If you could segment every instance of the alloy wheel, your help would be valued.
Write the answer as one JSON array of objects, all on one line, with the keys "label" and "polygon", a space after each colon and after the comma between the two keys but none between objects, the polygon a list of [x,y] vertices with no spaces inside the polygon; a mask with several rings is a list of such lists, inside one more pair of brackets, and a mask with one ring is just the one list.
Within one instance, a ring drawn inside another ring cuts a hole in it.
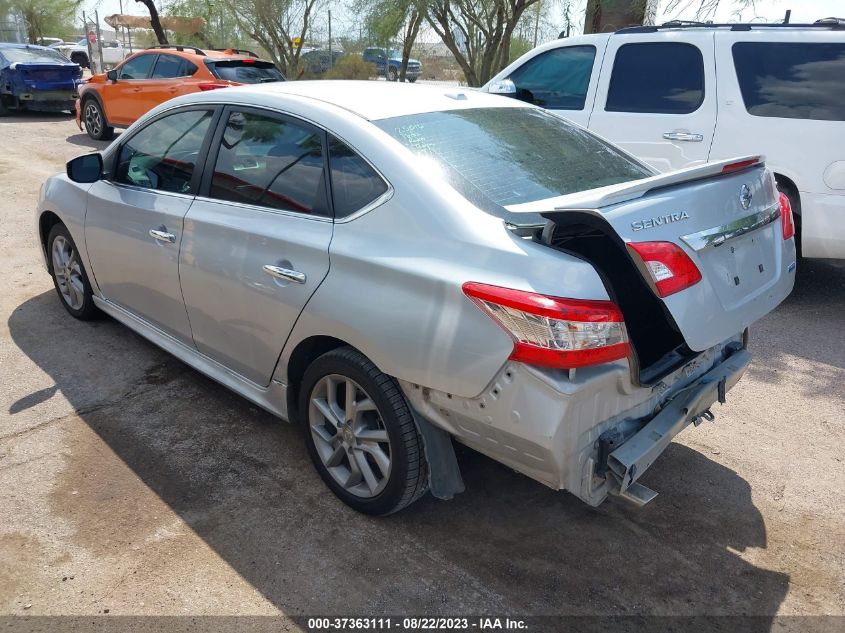
[{"label": "alloy wheel", "polygon": [[52,256],[53,272],[62,298],[71,309],[80,310],[84,304],[85,296],[85,287],[82,272],[77,253],[71,243],[60,234],[53,240],[52,249]]},{"label": "alloy wheel", "polygon": [[317,454],[333,479],[349,493],[362,498],[372,498],[382,492],[389,479],[392,465],[390,440],[386,428],[376,405],[364,389],[350,378],[336,374],[331,374],[319,380],[312,390],[309,403],[308,421]]},{"label": "alloy wheel", "polygon": [[102,130],[103,125],[102,121],[102,117],[99,109],[95,103],[91,102],[85,105],[84,113],[84,117],[86,128],[92,136],[99,136]]}]

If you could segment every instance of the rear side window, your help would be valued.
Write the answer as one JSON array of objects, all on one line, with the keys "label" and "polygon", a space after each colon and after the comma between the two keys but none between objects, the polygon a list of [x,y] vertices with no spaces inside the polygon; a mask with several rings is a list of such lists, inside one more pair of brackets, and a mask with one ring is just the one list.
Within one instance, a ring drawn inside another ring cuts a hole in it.
[{"label": "rear side window", "polygon": [[674,42],[625,44],[618,49],[613,67],[605,110],[619,112],[677,114],[688,114],[698,109],[704,100],[704,66],[701,51],[694,45]]},{"label": "rear side window", "polygon": [[192,110],[173,114],[154,121],[135,134],[121,146],[114,180],[119,183],[174,193],[190,193],[194,169],[212,118],[212,112],[207,110]]},{"label": "rear side window", "polygon": [[185,59],[177,56],[162,54],[159,57],[155,65],[151,78],[155,79],[160,78],[175,78],[189,76],[196,72],[197,66]]},{"label": "rear side window", "polygon": [[340,218],[345,217],[361,209],[385,193],[388,189],[387,185],[377,172],[363,158],[341,141],[331,136],[329,143],[329,162],[331,174],[332,192],[335,217]]},{"label": "rear side window", "polygon": [[517,88],[516,98],[550,109],[583,110],[596,53],[595,46],[572,46],[550,50],[531,59],[511,74],[510,79]]},{"label": "rear side window", "polygon": [[321,133],[310,127],[285,119],[249,112],[236,112],[229,113],[212,177],[210,195],[217,199],[315,215],[329,216],[328,208]]},{"label": "rear side window", "polygon": [[776,117],[800,119],[845,121],[845,43],[782,43],[742,42],[733,44],[732,52],[738,80],[746,110],[752,115],[764,117]]},{"label": "rear side window", "polygon": [[650,176],[651,172],[590,133],[569,124],[559,117],[539,109],[502,107],[446,111],[404,116],[375,121],[377,125],[419,156],[434,159],[443,169],[450,183],[465,197],[490,213],[510,221],[510,214],[502,207],[550,198]]},{"label": "rear side window", "polygon": [[206,64],[214,76],[224,80],[247,84],[251,84],[284,81],[285,77],[271,62],[249,59],[241,60],[220,60],[216,61],[206,60]]},{"label": "rear side window", "polygon": [[122,65],[119,72],[119,79],[129,80],[130,79],[146,79],[156,58],[156,54],[145,54],[131,59]]}]

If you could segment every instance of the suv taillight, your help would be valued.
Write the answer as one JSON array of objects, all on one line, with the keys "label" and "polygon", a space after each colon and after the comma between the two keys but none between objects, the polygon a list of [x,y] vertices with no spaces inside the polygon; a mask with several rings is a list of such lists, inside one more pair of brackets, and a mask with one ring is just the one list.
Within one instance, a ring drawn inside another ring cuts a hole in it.
[{"label": "suv taillight", "polygon": [[787,240],[791,238],[795,235],[795,228],[793,215],[789,198],[782,192],[778,193],[781,214],[782,228],[782,235],[784,240]]},{"label": "suv taillight", "polygon": [[688,255],[678,246],[671,242],[634,242],[628,244],[629,249],[638,255],[645,265],[650,275],[659,296],[664,298],[698,283],[702,277],[700,272]]},{"label": "suv taillight", "polygon": [[610,362],[626,357],[630,350],[622,313],[614,303],[609,301],[567,299],[473,282],[467,282],[463,284],[463,292],[499,324],[514,339],[514,347],[509,359],[533,365],[555,368],[575,368]]}]

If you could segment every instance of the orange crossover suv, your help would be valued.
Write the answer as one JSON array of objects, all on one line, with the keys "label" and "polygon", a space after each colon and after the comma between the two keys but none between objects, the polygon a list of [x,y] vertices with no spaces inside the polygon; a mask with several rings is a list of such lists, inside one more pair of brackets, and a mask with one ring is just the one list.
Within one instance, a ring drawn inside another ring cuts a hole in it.
[{"label": "orange crossover suv", "polygon": [[284,81],[284,77],[272,62],[259,59],[255,53],[238,49],[204,50],[188,46],[166,46],[162,45],[143,50],[127,58],[112,70],[93,76],[79,88],[79,98],[76,103],[77,124],[84,127],[90,137],[97,140],[108,140],[113,136],[115,127],[127,127],[152,108],[171,98],[189,93],[245,84]]}]

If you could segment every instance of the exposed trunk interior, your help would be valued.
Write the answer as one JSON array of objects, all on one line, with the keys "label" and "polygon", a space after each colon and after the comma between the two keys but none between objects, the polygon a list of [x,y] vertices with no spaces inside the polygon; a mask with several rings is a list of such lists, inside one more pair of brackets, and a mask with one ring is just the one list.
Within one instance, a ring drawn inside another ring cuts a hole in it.
[{"label": "exposed trunk interior", "polygon": [[592,264],[601,276],[609,295],[622,311],[635,358],[635,376],[641,385],[655,384],[662,377],[688,360],[695,354],[687,346],[673,319],[632,262],[623,243],[606,223],[588,214],[565,211],[534,238],[547,245],[585,260]]}]

